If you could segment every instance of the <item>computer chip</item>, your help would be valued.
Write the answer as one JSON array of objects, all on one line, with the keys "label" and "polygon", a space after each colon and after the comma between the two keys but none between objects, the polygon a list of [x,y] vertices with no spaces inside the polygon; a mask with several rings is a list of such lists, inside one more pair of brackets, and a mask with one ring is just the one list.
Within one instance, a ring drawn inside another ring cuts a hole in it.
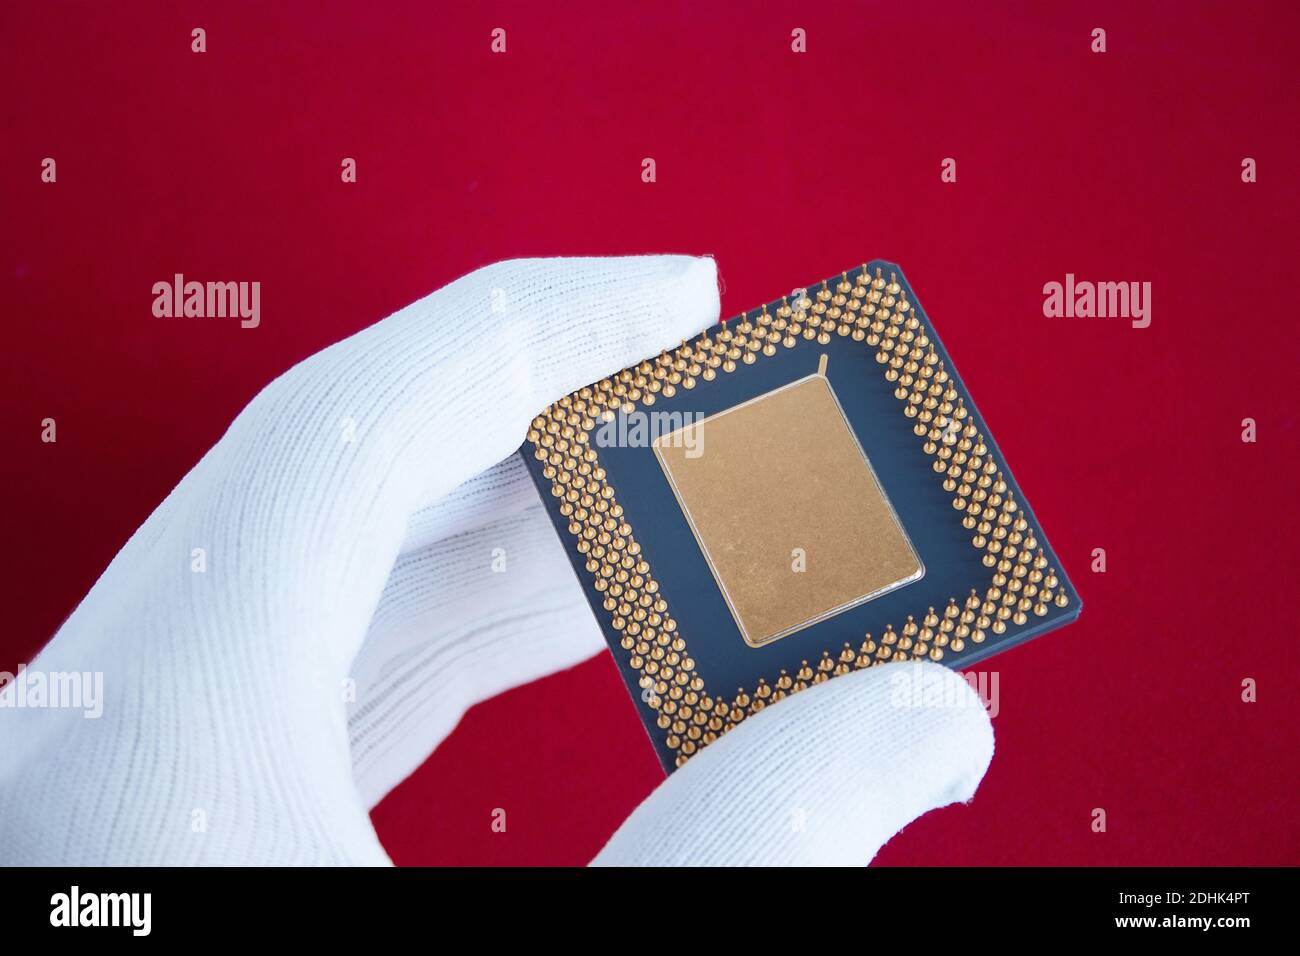
[{"label": "computer chip", "polygon": [[534,419],[522,451],[665,769],[670,771],[761,708],[833,677],[889,661],[924,659],[960,668],[1076,619],[1081,603],[899,267],[874,262],[731,319],[690,341],[565,397]]}]

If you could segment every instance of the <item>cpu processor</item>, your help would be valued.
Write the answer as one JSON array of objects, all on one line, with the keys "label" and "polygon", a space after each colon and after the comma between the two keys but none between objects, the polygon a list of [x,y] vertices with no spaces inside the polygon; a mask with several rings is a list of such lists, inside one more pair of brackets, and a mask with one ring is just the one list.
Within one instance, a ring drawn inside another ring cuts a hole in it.
[{"label": "cpu processor", "polygon": [[929,660],[959,669],[1076,619],[1082,604],[899,266],[876,261],[741,314],[682,344],[560,399],[534,419],[522,451],[662,763],[670,772],[748,717],[785,697],[843,674],[892,661]]}]

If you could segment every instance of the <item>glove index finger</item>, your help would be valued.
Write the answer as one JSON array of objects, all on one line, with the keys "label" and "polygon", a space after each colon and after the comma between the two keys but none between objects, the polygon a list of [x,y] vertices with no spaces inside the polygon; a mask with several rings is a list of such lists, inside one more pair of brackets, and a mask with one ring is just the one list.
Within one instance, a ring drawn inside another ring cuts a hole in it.
[{"label": "glove index finger", "polygon": [[[198,514],[191,513],[191,531],[239,544],[273,604],[291,602],[298,624],[305,608],[373,609],[400,548],[410,515],[511,454],[519,446],[534,415],[559,397],[681,341],[718,318],[718,291],[713,260],[683,256],[512,260],[478,270],[300,363],[273,382],[248,405],[204,462]],[[350,621],[359,642],[365,620]]]}]

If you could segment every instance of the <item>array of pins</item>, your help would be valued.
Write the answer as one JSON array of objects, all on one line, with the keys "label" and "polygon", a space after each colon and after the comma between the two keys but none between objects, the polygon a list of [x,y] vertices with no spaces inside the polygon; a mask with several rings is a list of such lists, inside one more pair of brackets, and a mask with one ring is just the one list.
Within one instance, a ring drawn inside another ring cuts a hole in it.
[{"label": "array of pins", "polygon": [[[770,313],[767,306],[721,323],[721,327],[561,399],[533,421],[527,437],[596,588],[643,692],[678,766],[746,718],[774,702],[836,676],[890,661],[943,660],[1048,613],[1049,607],[1067,607],[1070,599],[959,394],[896,275],[870,274],[865,264],[851,280],[846,272],[832,288],[828,279],[811,295],[799,289]],[[896,631],[891,623],[876,637],[867,633],[856,649],[849,643],[814,662],[804,661],[792,676],[783,669],[771,683],[761,679],[751,692],[741,687],[731,698],[709,694],[647,563],[589,439],[598,422],[691,389],[805,341],[826,345],[836,336],[862,342],[872,349],[939,480],[990,575],[988,586],[906,619]]]}]

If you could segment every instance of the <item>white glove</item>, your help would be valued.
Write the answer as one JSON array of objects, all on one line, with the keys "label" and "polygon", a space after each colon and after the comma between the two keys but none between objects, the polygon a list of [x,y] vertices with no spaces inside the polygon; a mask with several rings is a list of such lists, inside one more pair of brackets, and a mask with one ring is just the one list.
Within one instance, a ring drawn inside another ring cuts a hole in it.
[{"label": "white glove", "polygon": [[[477,271],[294,367],[264,389],[130,540],[29,670],[34,673],[103,672],[102,717],[86,720],[82,710],[16,706],[17,682],[0,691],[0,864],[380,864],[388,862],[367,811],[423,761],[472,704],[601,652],[604,641],[516,451],[533,416],[556,398],[693,335],[719,317],[715,267],[709,258],[511,260]],[[837,678],[766,709],[696,756],[658,788],[616,833],[597,863],[866,863],[894,832],[927,809],[971,797],[992,756],[992,733],[983,709],[960,676],[933,665],[895,665]],[[960,706],[902,707],[889,677],[914,666],[927,683],[955,687]],[[491,571],[496,548],[505,549],[506,573]],[[347,681],[355,681],[355,702],[345,702]]]}]

